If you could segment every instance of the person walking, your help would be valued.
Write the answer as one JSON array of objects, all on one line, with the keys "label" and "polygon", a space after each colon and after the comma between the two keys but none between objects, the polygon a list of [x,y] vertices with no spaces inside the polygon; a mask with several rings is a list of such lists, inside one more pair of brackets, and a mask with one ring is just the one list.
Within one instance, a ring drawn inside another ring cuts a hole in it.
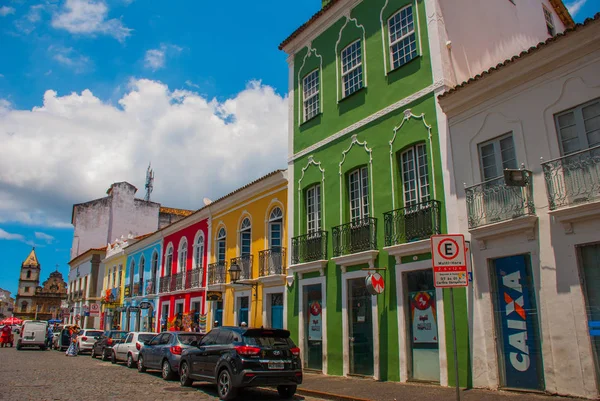
[{"label": "person walking", "polygon": [[9,345],[10,344],[12,348],[12,343],[11,339],[12,335],[12,331],[11,326],[7,324],[1,329],[0,330],[0,343],[1,347],[4,347]]},{"label": "person walking", "polygon": [[66,356],[73,357],[77,356],[78,352],[77,341],[77,337],[79,333],[79,327],[76,325],[69,329],[70,339],[70,343],[69,347],[66,352]]}]

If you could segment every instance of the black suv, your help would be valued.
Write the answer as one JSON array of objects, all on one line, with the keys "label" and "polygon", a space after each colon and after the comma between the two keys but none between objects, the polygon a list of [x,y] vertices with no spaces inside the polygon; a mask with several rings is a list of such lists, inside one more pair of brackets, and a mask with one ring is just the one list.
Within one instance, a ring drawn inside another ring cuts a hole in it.
[{"label": "black suv", "polygon": [[196,347],[191,347],[183,351],[179,369],[181,386],[191,386],[194,380],[217,383],[219,399],[228,400],[235,398],[238,388],[261,386],[276,386],[281,397],[290,398],[295,394],[297,385],[302,383],[303,376],[300,355],[300,350],[289,337],[290,331],[278,329],[265,329],[230,327],[219,327],[209,332]]},{"label": "black suv", "polygon": [[112,354],[112,347],[114,344],[123,342],[127,336],[128,332],[126,331],[110,330],[103,333],[94,344],[91,350],[91,356],[94,360],[100,354],[102,361],[107,361]]}]

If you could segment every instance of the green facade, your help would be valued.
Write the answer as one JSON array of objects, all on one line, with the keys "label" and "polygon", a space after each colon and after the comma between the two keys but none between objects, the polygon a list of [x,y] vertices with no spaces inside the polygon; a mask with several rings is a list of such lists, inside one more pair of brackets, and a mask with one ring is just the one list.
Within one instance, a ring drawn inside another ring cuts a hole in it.
[{"label": "green facade", "polygon": [[[378,254],[373,264],[385,280],[386,290],[377,297],[379,336],[379,376],[381,380],[400,381],[400,354],[406,351],[399,349],[398,301],[396,287],[396,260],[383,249],[386,244],[384,214],[404,206],[400,153],[416,145],[425,145],[430,199],[439,201],[441,206],[440,232],[446,233],[446,217],[435,97],[433,91],[426,89],[434,83],[428,46],[426,14],[423,1],[412,2],[404,0],[370,0],[361,2],[349,12],[350,18],[342,17],[333,23],[307,46],[300,49],[293,55],[294,96],[293,131],[293,174],[290,178],[289,189],[293,198],[293,238],[307,234],[307,215],[306,190],[316,184],[321,184],[321,230],[328,231],[327,250],[328,263],[324,271],[326,279],[327,339],[327,374],[342,376],[344,348],[343,334],[342,269],[331,259],[334,254],[332,232],[334,227],[351,222],[348,174],[357,168],[366,167],[369,173],[369,216],[377,219],[376,238]],[[391,68],[387,20],[406,5],[413,5],[418,57],[395,69]],[[363,71],[363,88],[346,97],[342,94],[341,50],[357,40],[361,40]],[[468,333],[466,313],[466,291],[455,290],[461,386],[468,386]],[[310,120],[304,121],[302,78],[315,69],[319,71],[321,112]],[[287,325],[295,341],[299,341],[299,315],[301,298],[299,274],[295,274],[295,280],[288,289]],[[451,325],[448,292],[444,291],[446,348],[449,384],[454,384]],[[429,254],[403,256],[402,265],[430,259]],[[369,265],[347,266],[347,272],[359,271]],[[319,277],[318,271],[303,274],[303,279]],[[359,122],[361,126],[355,129],[348,128]],[[335,135],[338,139],[325,141]],[[392,107],[399,102],[401,107]]]}]

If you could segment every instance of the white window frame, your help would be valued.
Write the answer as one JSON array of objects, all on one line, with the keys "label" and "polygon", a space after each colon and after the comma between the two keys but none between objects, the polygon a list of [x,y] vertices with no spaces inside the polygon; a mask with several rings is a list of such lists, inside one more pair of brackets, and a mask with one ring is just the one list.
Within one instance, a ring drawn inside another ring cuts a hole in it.
[{"label": "white window frame", "polygon": [[[248,256],[252,254],[252,223],[250,217],[244,217],[240,225],[239,234],[239,256]],[[244,254],[243,247],[244,247],[243,242],[243,236],[248,233],[250,237],[249,240],[250,242],[248,252]],[[247,221],[248,225],[244,225]]]},{"label": "white window frame", "polygon": [[[369,209],[370,205],[369,198],[369,171],[367,166],[362,166],[351,171],[348,175],[348,191],[350,211],[350,221],[353,222],[359,221],[367,218],[370,216]],[[353,176],[359,178],[356,182],[357,186],[357,191],[352,191]],[[357,201],[355,206],[353,206],[353,201]]]},{"label": "white window frame", "polygon": [[555,123],[561,156],[566,156],[563,146],[563,141],[558,118],[569,113],[574,113],[575,123],[575,127],[577,131],[577,136],[581,146],[578,151],[574,151],[568,154],[575,153],[581,151],[600,145],[600,143],[596,144],[590,145],[586,130],[585,129],[585,120],[583,116],[583,108],[587,107],[595,103],[600,103],[600,98],[595,99],[555,114]]},{"label": "white window frame", "polygon": [[[517,156],[516,151],[516,147],[512,131],[487,141],[478,144],[479,161],[481,174],[482,178],[482,182],[488,181],[492,180],[497,179],[502,176],[505,168],[505,162],[502,158],[502,153],[500,143],[500,141],[510,137],[512,140],[514,152],[515,159],[515,165],[509,168],[518,168]],[[490,144],[493,144],[494,150],[496,168],[499,174],[495,177],[485,177],[481,148]]]},{"label": "white window frame", "polygon": [[188,245],[187,238],[183,237],[180,242],[178,253],[178,266],[177,271],[178,273],[185,272],[187,267],[187,263]]},{"label": "white window frame", "polygon": [[[145,284],[143,283],[145,274],[144,275],[145,265],[145,256],[143,255],[141,255],[138,270],[138,282],[140,282],[142,286]],[[143,286],[142,289],[143,291]]]},{"label": "white window frame", "polygon": [[552,36],[556,35],[556,26],[554,22],[554,16],[552,12],[544,5],[542,3],[543,12],[548,32],[549,35]]},{"label": "white window frame", "polygon": [[[364,88],[364,80],[363,57],[363,51],[362,38],[354,41],[348,45],[340,52],[340,56],[342,75],[342,98],[345,98],[351,95]],[[344,53],[350,48],[357,43],[359,43],[359,53],[360,61],[354,66],[346,71],[344,71]],[[361,69],[361,73],[360,86],[356,89],[350,93],[346,94],[346,77],[359,68]]]},{"label": "white window frame", "polygon": [[194,247],[194,261],[193,268],[198,269],[204,269],[204,235],[202,231],[199,231]]},{"label": "white window frame", "polygon": [[167,250],[165,261],[164,277],[170,276],[174,273],[172,272],[173,258],[173,245],[169,243]]},{"label": "white window frame", "polygon": [[[322,192],[321,184],[316,184],[309,187],[306,191],[306,203],[307,225],[307,233],[309,234],[314,233],[321,230],[321,224],[322,220],[321,211],[321,206]],[[309,202],[312,198],[314,211],[311,213],[309,209]]]},{"label": "white window frame", "polygon": [[[390,16],[387,21],[388,35],[388,39],[389,45],[388,47],[390,59],[390,68],[392,71],[396,69],[400,68],[408,63],[418,56],[419,52],[414,57],[400,65],[394,67],[394,54],[393,47],[397,44],[405,39],[411,35],[415,35],[415,42],[418,46],[418,40],[416,27],[417,25],[417,21],[416,16],[417,14],[413,8],[413,3],[401,8],[396,12]],[[390,21],[398,15],[404,10],[410,8],[413,16],[413,29],[407,33],[401,36],[394,41],[392,41],[392,33],[390,27]]]},{"label": "white window frame", "polygon": [[[279,248],[283,248],[283,211],[278,205],[271,210],[271,212],[269,215],[269,220],[268,243],[268,248],[273,250],[272,241],[272,229],[273,225],[278,224],[280,227],[280,235],[281,235],[280,239],[281,245],[280,243]],[[274,214],[277,209],[281,212],[281,215],[274,215]]]},{"label": "white window frame", "polygon": [[[320,99],[320,79],[319,68],[316,68],[304,76],[302,80],[303,107],[303,114],[304,118],[303,121],[307,121],[317,116],[320,112],[320,106],[321,108]],[[316,89],[314,93],[307,97],[306,96],[307,92],[306,90],[308,82],[310,82],[310,79],[313,74],[316,74]],[[309,101],[311,101],[316,96],[316,102],[317,106],[314,114],[309,115],[307,106]]]},{"label": "white window frame", "polygon": [[130,264],[129,275],[130,294],[129,296],[131,297],[133,293],[133,289],[135,272],[135,268],[136,264],[134,259],[132,259]]},{"label": "white window frame", "polygon": [[[431,200],[429,162],[427,158],[427,148],[425,143],[417,143],[402,151],[399,159],[402,188],[404,208],[426,202]],[[404,175],[408,172],[405,169],[404,156],[412,151],[413,156],[412,159],[414,174],[414,180],[406,180]],[[420,163],[419,152],[420,147],[424,149],[423,153],[425,164]],[[414,181],[414,189],[407,189],[407,185],[412,181]],[[414,191],[415,195],[414,199],[408,197],[406,195]],[[425,174],[420,173],[423,166],[425,170]],[[427,181],[423,186],[422,182],[423,180]]]},{"label": "white window frame", "polygon": [[[225,262],[226,258],[226,241],[227,233],[225,228],[221,227],[217,232],[217,240],[215,244],[216,250],[215,249],[216,261],[217,263],[221,262]],[[223,245],[223,259],[220,259],[220,246],[221,242]]]}]

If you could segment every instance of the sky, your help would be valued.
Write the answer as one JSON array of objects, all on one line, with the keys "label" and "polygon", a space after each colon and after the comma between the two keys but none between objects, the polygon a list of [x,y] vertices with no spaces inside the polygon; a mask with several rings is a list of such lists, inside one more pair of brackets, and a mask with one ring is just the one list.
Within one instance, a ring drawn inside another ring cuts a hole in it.
[{"label": "sky", "polygon": [[[42,267],[42,281],[57,268],[66,277],[73,232],[70,219],[73,204],[103,197],[112,182],[127,181],[139,188],[138,197],[143,198],[146,167],[151,163],[155,173],[153,200],[169,207],[198,209],[204,197],[217,198],[269,172],[287,166],[287,66],[285,53],[278,50],[278,44],[321,8],[321,0],[282,1],[278,0],[245,1],[151,0],[0,0],[0,255],[0,287],[16,293],[20,265],[34,246]],[[600,0],[575,0],[566,4],[578,23],[600,10]]]}]

